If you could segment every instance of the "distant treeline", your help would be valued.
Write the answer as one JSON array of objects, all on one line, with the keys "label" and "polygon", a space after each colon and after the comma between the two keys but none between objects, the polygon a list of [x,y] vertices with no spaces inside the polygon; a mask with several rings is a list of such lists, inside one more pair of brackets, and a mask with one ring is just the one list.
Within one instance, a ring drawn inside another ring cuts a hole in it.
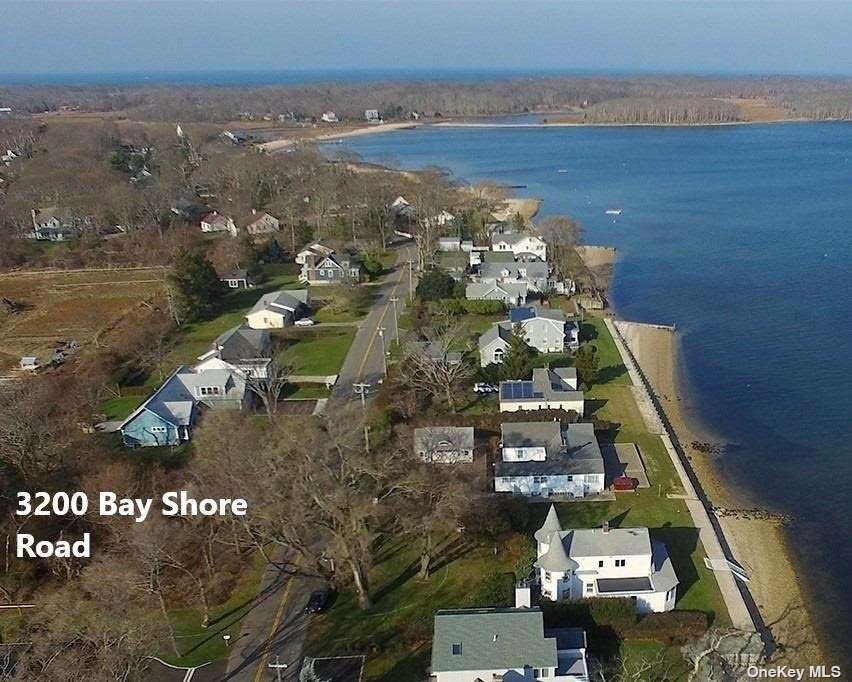
[{"label": "distant treeline", "polygon": [[741,120],[738,108],[734,105],[707,97],[691,97],[678,99],[647,97],[637,97],[619,99],[597,103],[585,111],[585,121],[592,123],[650,124],[696,124],[734,122]]},{"label": "distant treeline", "polygon": [[362,120],[366,109],[376,109],[387,119],[402,119],[414,112],[428,116],[479,116],[541,111],[584,110],[591,122],[712,122],[737,120],[736,107],[716,102],[712,98],[765,98],[770,105],[785,107],[793,117],[852,119],[852,79],[785,77],[738,77],[638,76],[634,77],[555,77],[477,81],[416,81],[368,83],[320,83],[307,85],[267,86],[43,86],[0,87],[0,106],[11,106],[17,111],[35,113],[70,107],[88,111],[122,112],[135,119],[157,121],[228,121],[245,112],[255,117],[292,113],[299,118],[312,119],[331,109],[342,120]]}]

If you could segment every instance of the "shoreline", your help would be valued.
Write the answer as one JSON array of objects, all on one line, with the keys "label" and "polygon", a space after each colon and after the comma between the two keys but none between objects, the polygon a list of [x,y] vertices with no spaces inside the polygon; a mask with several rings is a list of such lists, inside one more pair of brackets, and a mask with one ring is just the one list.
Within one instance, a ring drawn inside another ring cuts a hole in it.
[{"label": "shoreline", "polygon": [[618,321],[626,342],[666,416],[709,503],[718,511],[714,514],[736,561],[746,569],[751,579],[747,586],[764,621],[779,647],[772,660],[796,666],[824,660],[823,653],[801,584],[804,580],[794,566],[789,537],[783,520],[770,514],[756,513],[748,501],[748,494],[726,480],[720,470],[718,457],[695,449],[692,444],[710,435],[690,421],[681,406],[685,401],[681,391],[685,386],[681,372],[679,343],[675,329],[649,324]]}]

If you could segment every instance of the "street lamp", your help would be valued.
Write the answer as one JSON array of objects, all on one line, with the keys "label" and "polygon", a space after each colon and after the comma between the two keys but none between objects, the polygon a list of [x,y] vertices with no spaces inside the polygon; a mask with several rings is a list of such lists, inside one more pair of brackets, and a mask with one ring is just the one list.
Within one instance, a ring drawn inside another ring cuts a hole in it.
[{"label": "street lamp", "polygon": [[400,343],[399,334],[398,316],[397,303],[400,298],[394,296],[389,299],[393,305],[394,313],[394,321],[395,337],[398,344]]},{"label": "street lamp", "polygon": [[229,647],[231,636],[230,634],[223,634],[222,637],[225,643],[227,649]]},{"label": "street lamp", "polygon": [[383,327],[379,327],[378,331],[381,342],[382,349],[382,353],[383,371],[385,377],[387,377],[387,371],[388,373],[387,364],[387,359],[385,345],[384,333],[387,329]]},{"label": "street lamp", "polygon": [[277,682],[282,682],[281,670],[288,668],[288,664],[280,663],[279,655],[276,654],[275,663],[269,663],[268,668],[276,670],[276,674]]}]

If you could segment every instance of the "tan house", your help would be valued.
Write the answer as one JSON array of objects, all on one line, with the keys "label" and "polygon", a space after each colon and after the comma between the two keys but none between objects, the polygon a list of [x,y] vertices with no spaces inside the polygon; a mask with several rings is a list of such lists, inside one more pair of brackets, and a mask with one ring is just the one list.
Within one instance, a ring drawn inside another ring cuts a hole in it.
[{"label": "tan house", "polygon": [[226,232],[236,237],[237,229],[233,219],[213,211],[202,218],[200,225],[202,232],[210,233],[217,232]]},{"label": "tan house", "polygon": [[277,232],[280,228],[280,223],[277,218],[268,213],[253,209],[250,214],[240,219],[237,224],[239,228],[245,230],[249,235],[268,234]]}]

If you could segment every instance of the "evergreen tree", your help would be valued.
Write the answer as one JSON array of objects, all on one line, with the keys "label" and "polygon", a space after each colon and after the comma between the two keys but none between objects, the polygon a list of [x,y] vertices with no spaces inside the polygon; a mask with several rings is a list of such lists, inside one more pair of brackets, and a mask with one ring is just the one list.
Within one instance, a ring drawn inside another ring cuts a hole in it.
[{"label": "evergreen tree", "polygon": [[525,334],[521,324],[517,323],[513,328],[508,342],[509,346],[504,355],[502,365],[502,375],[505,380],[513,380],[530,379],[532,372],[535,352],[526,342]]},{"label": "evergreen tree", "polygon": [[225,290],[224,286],[212,265],[201,251],[182,251],[177,255],[171,272],[168,277],[169,301],[173,317],[178,325],[202,319],[210,316]]},{"label": "evergreen tree", "polygon": [[598,380],[599,370],[599,358],[596,346],[589,344],[585,344],[578,349],[575,359],[575,364],[580,382],[588,388]]},{"label": "evergreen tree", "polygon": [[423,275],[416,288],[416,293],[419,298],[424,301],[433,301],[452,297],[455,287],[455,280],[445,271],[439,268],[436,268]]}]

